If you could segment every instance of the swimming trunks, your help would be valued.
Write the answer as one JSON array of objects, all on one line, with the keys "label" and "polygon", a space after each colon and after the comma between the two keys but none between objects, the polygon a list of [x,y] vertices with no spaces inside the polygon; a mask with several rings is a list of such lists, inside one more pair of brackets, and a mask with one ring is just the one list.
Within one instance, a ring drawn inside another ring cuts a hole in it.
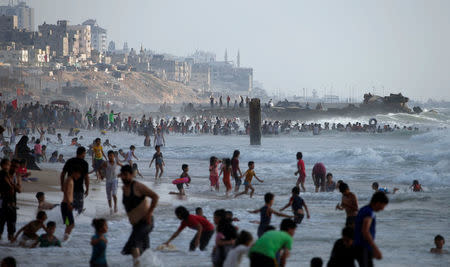
[{"label": "swimming trunks", "polygon": [[153,229],[154,225],[154,220],[152,216],[151,223],[152,224],[148,224],[146,220],[143,219],[137,223],[132,227],[132,232],[129,238],[122,251],[122,255],[128,255],[132,253],[132,250],[136,248],[139,249],[141,255],[146,249],[150,248],[150,239],[149,235]]},{"label": "swimming trunks", "polygon": [[66,202],[61,202],[61,213],[63,221],[63,223],[67,226],[73,225],[74,223],[74,219],[72,211],[69,210],[68,205]]}]

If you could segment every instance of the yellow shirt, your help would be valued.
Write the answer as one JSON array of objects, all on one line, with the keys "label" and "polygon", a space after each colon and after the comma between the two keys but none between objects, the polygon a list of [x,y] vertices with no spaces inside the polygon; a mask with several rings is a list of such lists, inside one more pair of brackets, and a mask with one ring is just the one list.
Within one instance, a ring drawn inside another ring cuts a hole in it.
[{"label": "yellow shirt", "polygon": [[102,147],[100,144],[99,146],[95,146],[93,147],[94,157],[96,159],[101,159],[103,158],[102,151]]},{"label": "yellow shirt", "polygon": [[254,170],[249,170],[251,169],[247,170],[245,177],[245,182],[246,182],[250,183],[251,182],[253,177],[255,174]]}]

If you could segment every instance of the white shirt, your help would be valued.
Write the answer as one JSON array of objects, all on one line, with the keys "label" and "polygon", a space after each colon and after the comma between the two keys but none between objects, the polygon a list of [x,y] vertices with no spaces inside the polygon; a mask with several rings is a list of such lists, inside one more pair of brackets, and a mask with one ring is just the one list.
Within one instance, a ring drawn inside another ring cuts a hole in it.
[{"label": "white shirt", "polygon": [[241,262],[244,255],[247,255],[250,248],[244,245],[240,245],[230,250],[223,265],[223,267],[239,267]]}]

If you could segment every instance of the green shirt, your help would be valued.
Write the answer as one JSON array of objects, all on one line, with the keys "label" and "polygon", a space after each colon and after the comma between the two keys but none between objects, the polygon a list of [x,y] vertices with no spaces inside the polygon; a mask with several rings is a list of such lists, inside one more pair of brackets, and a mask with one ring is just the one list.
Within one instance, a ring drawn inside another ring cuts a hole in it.
[{"label": "green shirt", "polygon": [[249,254],[254,253],[259,253],[271,258],[276,259],[276,253],[280,250],[284,248],[291,250],[293,239],[287,232],[283,231],[269,231],[260,237],[255,243],[250,250]]},{"label": "green shirt", "polygon": [[38,240],[40,244],[40,247],[49,247],[56,246],[61,247],[61,244],[59,240],[55,237],[51,240],[50,241],[47,234],[42,234],[39,238]]}]

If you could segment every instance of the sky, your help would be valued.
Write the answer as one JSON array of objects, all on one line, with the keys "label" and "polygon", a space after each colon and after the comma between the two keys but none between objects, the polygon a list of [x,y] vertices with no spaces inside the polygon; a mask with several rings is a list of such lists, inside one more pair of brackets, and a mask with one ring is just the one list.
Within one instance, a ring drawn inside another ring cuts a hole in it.
[{"label": "sky", "polygon": [[382,0],[372,1],[350,0],[316,0],[312,1],[294,0],[289,1],[257,0],[124,0],[27,0],[28,4],[35,8],[35,24],[49,23],[55,24],[58,19],[68,19],[71,24],[78,24],[89,18],[95,18],[99,25],[108,30],[108,40],[114,40],[118,48],[127,40],[129,47],[139,48],[142,43],[145,48],[158,52],[186,56],[198,49],[216,53],[217,60],[223,60],[226,48],[229,60],[235,60],[238,49],[241,56],[241,66],[254,68],[254,79],[262,83],[269,94],[277,93],[302,95],[304,87],[309,95],[315,88],[320,95],[335,94],[345,97],[361,98],[364,92],[384,94],[401,92],[415,100],[440,99],[450,99],[450,0]]}]

